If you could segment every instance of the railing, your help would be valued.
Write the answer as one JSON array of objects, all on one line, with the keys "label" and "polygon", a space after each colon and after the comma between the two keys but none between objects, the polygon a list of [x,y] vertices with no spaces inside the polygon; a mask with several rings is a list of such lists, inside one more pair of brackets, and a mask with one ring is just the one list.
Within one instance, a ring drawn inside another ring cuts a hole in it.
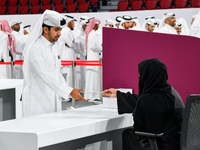
[{"label": "railing", "polygon": [[[61,61],[62,66],[72,66],[72,88],[75,88],[75,81],[76,77],[75,76],[75,72],[76,66],[99,66],[100,68],[100,93],[101,93],[102,89],[103,91],[102,84],[102,69],[103,63],[102,65],[102,60],[92,61],[81,61],[77,60],[79,61]],[[15,77],[14,76],[14,65],[23,65],[23,60],[14,60],[16,61],[12,63],[10,62],[0,62],[0,65],[11,65],[11,78]],[[75,107],[75,99],[72,98],[72,107]],[[102,95],[100,94],[100,99],[102,102]]]}]

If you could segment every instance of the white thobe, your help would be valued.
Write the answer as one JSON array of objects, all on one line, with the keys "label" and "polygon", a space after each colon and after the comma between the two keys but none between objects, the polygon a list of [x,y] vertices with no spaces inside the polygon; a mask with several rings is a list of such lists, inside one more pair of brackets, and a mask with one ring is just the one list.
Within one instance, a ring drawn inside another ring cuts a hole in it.
[{"label": "white thobe", "polygon": [[[4,32],[0,30],[0,62],[3,58],[4,62],[8,62],[9,60],[9,56],[7,43],[8,37]],[[0,78],[5,78],[3,79],[7,78],[7,73],[8,73],[7,69],[11,69],[7,66],[9,65],[0,65]]]},{"label": "white thobe", "polygon": [[[29,83],[27,83],[26,79],[24,82],[24,88],[22,96],[23,108],[24,117],[42,114],[60,111],[61,109],[61,102],[59,99],[58,95],[63,97],[67,99],[72,90],[72,88],[66,85],[65,81],[61,73],[60,72],[61,65],[61,61],[59,58],[58,45],[50,42],[44,37],[40,36],[36,41],[33,46],[30,50],[29,56],[30,60],[28,60],[29,62],[28,67],[30,70],[30,79],[28,79]],[[25,59],[26,61],[26,57],[25,55]]]},{"label": "white thobe", "polygon": [[[25,35],[19,32],[13,31],[12,32],[13,36],[14,35],[16,43],[16,55],[15,60],[23,60],[23,54],[22,56],[23,50],[24,48],[28,39],[28,35]],[[20,65],[16,65],[14,66],[15,68],[15,78],[18,79],[23,79],[23,75],[22,66]]]},{"label": "white thobe", "polygon": [[156,32],[163,33],[174,34],[178,34],[174,27],[171,26],[167,24],[166,24],[158,31]]},{"label": "white thobe", "polygon": [[[85,60],[85,55],[86,57],[85,50],[85,37],[86,39],[84,31],[81,27],[81,29],[79,29],[77,36],[77,38],[76,38],[79,45],[79,51],[76,52],[79,54],[81,62],[83,60]],[[85,87],[85,74],[86,70],[85,66],[76,66],[76,74],[77,84],[77,88],[84,89]]]},{"label": "white thobe", "polygon": [[[60,52],[61,60],[67,61],[71,61],[76,60],[76,50],[79,48],[77,48],[78,43],[74,41],[76,40],[75,39],[70,28],[66,27],[62,29],[60,38],[59,39],[59,48]],[[72,86],[72,67],[70,66],[66,66],[62,67],[62,71],[61,69],[62,74],[67,74],[67,77],[64,78],[66,78],[66,82],[68,86]]]},{"label": "white thobe", "polygon": [[[100,70],[99,66],[87,66],[86,69],[86,78],[85,89],[85,93],[84,97],[87,99],[100,99]],[[93,30],[89,33],[88,37],[87,46],[87,60],[100,60],[100,58],[99,54],[102,50],[102,47],[100,42],[99,41],[99,36],[95,30]]]}]

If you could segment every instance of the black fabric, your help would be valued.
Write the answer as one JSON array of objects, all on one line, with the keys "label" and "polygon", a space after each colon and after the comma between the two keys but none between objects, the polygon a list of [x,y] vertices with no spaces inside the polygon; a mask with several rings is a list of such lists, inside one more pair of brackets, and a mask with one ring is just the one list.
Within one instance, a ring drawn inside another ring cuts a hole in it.
[{"label": "black fabric", "polygon": [[[157,59],[148,59],[141,62],[138,69],[140,77],[139,78],[139,94],[138,98],[137,95],[128,93],[117,92],[118,111],[120,114],[133,112],[134,122],[134,130],[152,133],[156,134],[160,133],[164,133],[163,137],[157,139],[158,144],[158,148],[164,150],[177,150],[177,147],[179,147],[180,139],[180,135],[182,119],[184,107],[183,103],[180,97],[177,96],[178,94],[176,91],[173,93],[177,93],[177,94],[173,95],[172,92],[174,90],[167,82],[168,77],[167,73],[167,69],[165,65],[161,61]],[[178,109],[176,106],[176,103],[179,103]]]},{"label": "black fabric", "polygon": [[123,93],[119,91],[117,91],[117,97],[118,101],[117,102],[118,108],[118,112],[119,114],[128,113],[133,113],[134,110],[138,99],[138,95],[134,94],[129,93],[131,92],[125,93]]},{"label": "black fabric", "polygon": [[138,137],[137,136],[133,134],[133,129],[127,129],[123,131],[122,136],[123,141],[122,144],[123,142],[122,148],[123,146],[123,150],[150,150],[150,147],[149,142],[142,139],[138,139]]}]

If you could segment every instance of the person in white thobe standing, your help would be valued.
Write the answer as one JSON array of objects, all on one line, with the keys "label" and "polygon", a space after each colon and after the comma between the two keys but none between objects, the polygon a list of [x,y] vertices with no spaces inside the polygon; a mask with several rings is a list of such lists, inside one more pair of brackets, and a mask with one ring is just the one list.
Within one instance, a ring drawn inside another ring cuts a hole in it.
[{"label": "person in white thobe standing", "polygon": [[165,13],[162,19],[161,20],[159,27],[157,32],[162,33],[174,34],[178,34],[174,27],[176,24],[176,18],[174,13]]},{"label": "person in white thobe standing", "polygon": [[[75,21],[74,17],[68,15],[64,15],[66,16],[66,28],[65,26],[61,32],[61,35],[58,42],[59,42],[59,48],[60,52],[61,60],[66,61],[76,61],[76,51],[79,49],[77,41],[75,41],[74,34],[73,36],[72,30],[74,30],[74,21]],[[71,87],[72,87],[72,67],[71,65],[69,66],[63,66],[61,70],[62,73],[66,81],[66,84]],[[71,101],[72,99],[70,96],[68,100],[67,98],[66,100]],[[76,79],[75,81],[75,86],[76,84]]]},{"label": "person in white thobe standing", "polygon": [[[2,27],[0,22],[0,44],[1,42],[0,47],[0,62],[5,62],[6,60],[7,54],[8,56],[7,52],[8,52],[7,46],[7,42],[8,38],[6,34],[2,31]],[[6,77],[6,65],[0,65],[0,79],[5,79]]]},{"label": "person in white thobe standing", "polygon": [[[3,43],[0,43],[1,46],[0,47],[2,47],[3,53],[3,58],[4,62],[11,62],[11,60],[14,61],[16,54],[16,42],[15,38],[12,33],[11,29],[7,21],[8,20],[0,20],[1,26],[1,31],[3,31],[3,33],[1,35],[3,36],[1,40],[2,40]],[[3,75],[6,75],[6,78],[10,78],[12,77],[11,74],[11,65],[5,65],[6,67],[6,74]]]},{"label": "person in white thobe standing", "polygon": [[61,61],[59,55],[57,42],[56,42],[59,38],[61,34],[61,28],[65,25],[66,21],[62,15],[54,11],[46,10],[41,17],[37,23],[26,45],[23,53],[24,57],[23,71],[24,73],[24,86],[22,95],[23,113],[24,117],[54,112],[61,111],[61,101],[59,100],[59,96],[63,97],[67,99],[70,94],[74,99],[79,100],[85,100],[80,94],[79,92],[84,90],[78,89],[74,89],[66,85],[65,81],[60,71],[61,67]]},{"label": "person in white thobe standing", "polygon": [[[88,23],[89,23],[89,20],[84,20],[80,22],[79,25],[80,26],[79,31],[76,38],[80,48],[78,52],[79,54],[79,60],[82,61],[86,60],[85,58],[86,54],[85,47],[85,32],[84,32],[86,28]],[[76,74],[78,85],[76,85],[80,88],[85,88],[85,76],[86,70],[85,66],[76,66]]]},{"label": "person in white thobe standing", "polygon": [[[21,27],[20,24],[22,23],[18,20],[15,20],[11,22],[10,25],[10,26],[12,30],[12,34],[14,35],[16,42],[16,55],[15,60],[22,60],[24,59],[22,54],[23,52],[23,50],[29,37],[27,36],[29,35],[24,35],[24,33],[19,32]],[[14,74],[16,79],[23,79],[23,77],[22,66],[20,65],[15,65],[14,68],[15,66],[15,70]]]},{"label": "person in white thobe standing", "polygon": [[[102,50],[102,43],[99,42],[99,38],[97,32],[97,31],[99,27],[100,20],[96,19],[91,19],[85,30],[86,36],[86,44],[85,44],[87,52],[87,60],[91,60],[89,61],[96,60],[96,61],[100,60],[100,56],[99,54]],[[86,76],[85,91],[84,98],[87,99],[94,101],[99,101],[100,99],[100,70],[99,66],[87,66],[86,69]]]}]

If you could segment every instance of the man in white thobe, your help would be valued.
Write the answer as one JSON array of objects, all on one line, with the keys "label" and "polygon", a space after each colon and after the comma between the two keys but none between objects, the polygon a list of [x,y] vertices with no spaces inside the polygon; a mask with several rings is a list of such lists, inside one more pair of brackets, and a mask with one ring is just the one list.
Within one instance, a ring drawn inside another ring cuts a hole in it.
[{"label": "man in white thobe", "polygon": [[[20,24],[22,23],[18,20],[15,20],[11,22],[10,25],[10,26],[12,30],[12,34],[14,35],[16,42],[16,55],[15,60],[22,60],[24,59],[22,53],[28,39],[28,35],[24,35],[24,34],[20,32],[20,27],[21,29]],[[14,74],[16,79],[23,79],[23,77],[22,66],[20,65],[15,65],[14,68],[15,66],[15,70]]]},{"label": "man in white thobe", "polygon": [[[8,50],[7,45],[8,36],[2,31],[2,27],[0,22],[0,44],[1,42],[0,47],[0,62],[6,62],[7,59],[6,59],[8,56],[7,57],[8,53],[7,55]],[[6,77],[6,65],[0,65],[0,79],[5,79]]]},{"label": "man in white thobe", "polygon": [[194,18],[194,20],[191,26],[190,31],[190,35],[196,37],[200,38],[200,10],[198,13]]},{"label": "man in white thobe", "polygon": [[113,20],[109,19],[107,19],[105,25],[105,27],[109,27],[114,28],[115,24],[115,22]]},{"label": "man in white thobe", "polygon": [[129,16],[127,15],[123,15],[125,16],[122,16],[122,20],[121,20],[119,28],[122,29],[129,29],[130,27],[130,21],[133,19]]},{"label": "man in white thobe", "polygon": [[[86,35],[86,40],[87,60],[92,61],[98,61],[100,60],[100,56],[99,54],[102,50],[102,45],[99,41],[99,37],[98,36],[97,31],[99,27],[100,20],[96,19],[91,19],[85,31]],[[93,101],[99,101],[100,99],[100,70],[99,66],[86,66],[86,76],[85,91],[84,98]]]},{"label": "man in white thobe", "polygon": [[163,17],[159,26],[158,31],[160,33],[161,33],[176,34],[177,34],[177,33],[174,27],[176,24],[176,18],[174,13],[165,13]]},{"label": "man in white thobe", "polygon": [[193,15],[191,19],[191,25],[192,25],[194,21],[197,16],[198,15]]},{"label": "man in white thobe", "polygon": [[122,17],[121,16],[117,16],[115,19],[116,23],[115,21],[115,28],[119,28],[121,20],[122,20]]},{"label": "man in white thobe", "polygon": [[61,28],[65,25],[66,21],[62,15],[54,11],[46,10],[41,17],[37,23],[25,47],[24,52],[24,62],[23,66],[24,76],[24,86],[22,95],[23,111],[23,115],[24,117],[43,114],[47,113],[56,112],[61,110],[61,101],[59,100],[59,96],[63,97],[67,99],[70,94],[74,99],[81,100],[85,100],[80,94],[79,92],[84,90],[78,89],[74,89],[66,85],[65,81],[60,71],[61,66],[61,62],[58,51],[59,49],[56,41],[58,40],[61,34]]},{"label": "man in white thobe", "polygon": [[178,35],[181,35],[183,25],[181,23],[177,22],[176,21],[175,30],[177,31]]},{"label": "man in white thobe", "polygon": [[[3,53],[3,58],[4,62],[10,62],[15,59],[16,51],[16,43],[15,45],[16,41],[15,38],[12,33],[10,26],[7,21],[8,20],[0,20],[1,26],[1,31],[3,31],[3,33],[1,35],[3,36],[1,40],[2,40],[2,43],[0,43],[1,46],[0,47],[2,47]],[[11,66],[9,65],[5,65],[6,67],[6,78],[10,78],[12,77],[11,74]],[[5,43],[3,42],[4,40],[5,42]]]},{"label": "man in white thobe", "polygon": [[154,16],[150,16],[148,17],[147,18],[146,16],[145,21],[142,28],[144,31],[153,32],[156,26],[157,26],[157,22]]},{"label": "man in white thobe", "polygon": [[[87,59],[85,59],[86,54],[85,47],[85,32],[84,32],[86,28],[88,23],[89,23],[89,20],[84,20],[79,23],[79,24],[81,28],[79,28],[79,31],[77,36],[76,39],[79,45],[79,49],[78,53],[79,55],[79,59],[77,56],[77,59],[82,61]],[[85,88],[85,73],[86,71],[85,66],[76,66],[76,76],[77,80],[76,78],[78,85],[76,85],[80,88]]]},{"label": "man in white thobe", "polygon": [[[75,61],[76,59],[76,51],[80,48],[78,47],[78,43],[79,42],[75,41],[75,38],[72,32],[73,29],[74,31],[74,17],[70,16],[66,16],[66,27],[61,31],[61,35],[59,39],[59,43],[60,49],[59,47],[60,52],[61,60],[66,61]],[[63,66],[61,71],[66,81],[67,85],[72,87],[72,66]],[[70,99],[71,101],[71,98]]]},{"label": "man in white thobe", "polygon": [[25,35],[28,34],[29,36],[32,31],[32,29],[31,25],[27,25],[23,27],[24,31],[23,31]]}]

